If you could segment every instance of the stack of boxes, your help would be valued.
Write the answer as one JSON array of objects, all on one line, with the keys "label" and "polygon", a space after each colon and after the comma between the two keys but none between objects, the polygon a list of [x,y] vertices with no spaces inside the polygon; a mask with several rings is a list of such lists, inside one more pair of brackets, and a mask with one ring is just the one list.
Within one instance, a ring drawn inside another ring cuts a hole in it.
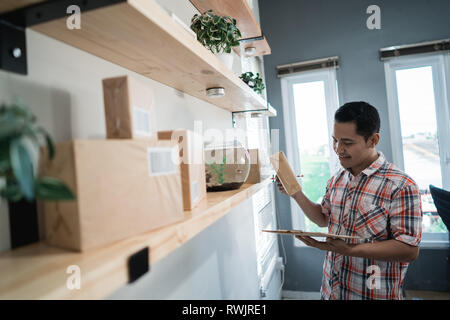
[{"label": "stack of boxes", "polygon": [[[144,232],[180,221],[185,218],[185,210],[192,210],[206,195],[205,174],[203,158],[203,142],[200,136],[186,130],[155,132],[154,108],[150,89],[132,77],[124,76],[104,80],[103,85],[107,135],[108,140],[78,140],[61,143],[55,146],[55,158],[41,164],[41,174],[61,179],[72,190],[76,197],[75,201],[42,202],[45,238],[48,244],[74,250],[82,251],[101,246]],[[40,159],[47,159],[45,155]]]}]

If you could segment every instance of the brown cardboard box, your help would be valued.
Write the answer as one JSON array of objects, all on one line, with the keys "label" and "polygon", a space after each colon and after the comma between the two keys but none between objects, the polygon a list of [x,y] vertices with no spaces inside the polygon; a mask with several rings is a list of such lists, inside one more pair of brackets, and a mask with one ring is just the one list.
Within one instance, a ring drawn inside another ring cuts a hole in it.
[{"label": "brown cardboard box", "polygon": [[292,169],[283,152],[282,151],[270,156],[270,160],[284,188],[289,195],[292,195],[297,192],[301,190],[301,187]]},{"label": "brown cardboard box", "polygon": [[245,183],[253,184],[262,182],[261,181],[261,166],[259,157],[259,153],[258,149],[249,149],[250,159],[250,170],[249,174]]},{"label": "brown cardboard box", "polygon": [[206,184],[205,169],[203,147],[203,137],[200,135],[189,130],[172,130],[168,131],[158,131],[158,139],[163,140],[172,140],[179,143],[180,155],[181,178],[182,184],[184,210],[192,210],[200,201],[206,197]]},{"label": "brown cardboard box", "polygon": [[[149,140],[79,140],[56,144],[54,160],[43,163],[40,174],[60,178],[76,194],[76,201],[42,202],[42,207],[46,242],[51,245],[80,251],[114,242],[119,240],[182,220],[184,216],[179,166],[170,158],[177,159],[178,145],[170,141]],[[45,154],[41,159],[46,159]]]},{"label": "brown cardboard box", "polygon": [[151,88],[132,77],[128,76],[119,77],[104,79],[103,84],[104,104],[107,136],[108,139],[127,139],[145,137],[143,138],[155,137],[155,114],[152,100],[153,96]]}]

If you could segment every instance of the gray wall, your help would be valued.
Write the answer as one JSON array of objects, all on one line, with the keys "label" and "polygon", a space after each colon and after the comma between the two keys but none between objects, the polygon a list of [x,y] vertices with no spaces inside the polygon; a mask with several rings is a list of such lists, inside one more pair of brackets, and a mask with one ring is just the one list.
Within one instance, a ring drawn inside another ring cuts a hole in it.
[{"label": "gray wall", "polygon": [[[271,129],[280,129],[280,150],[286,150],[283,123],[281,88],[280,80],[276,76],[276,65],[339,55],[340,67],[337,71],[340,104],[351,101],[364,100],[376,106],[381,115],[381,140],[378,149],[383,152],[388,160],[392,162],[392,148],[389,137],[390,133],[388,120],[387,101],[383,63],[378,59],[378,49],[385,47],[448,38],[450,37],[450,0],[381,0],[375,1],[357,0],[334,1],[330,0],[286,0],[282,1],[260,1],[260,16],[262,28],[272,49],[272,54],[264,58],[268,100],[278,109],[278,117],[270,119]],[[292,242],[284,239],[288,255],[285,290],[317,291],[320,287],[324,254],[309,248],[294,248]],[[449,251],[423,249],[418,261],[412,264],[407,279],[406,287],[420,289],[450,290],[447,275],[440,273],[430,278],[426,287],[421,285],[425,282],[431,270],[420,266],[435,264],[440,272],[449,272],[449,263],[445,258]],[[287,228],[291,226],[290,209],[288,198],[278,193],[276,199],[282,227]],[[381,30],[368,30],[365,22],[369,16],[366,12],[367,6],[377,4],[381,9]],[[439,279],[448,281],[444,286]]]}]

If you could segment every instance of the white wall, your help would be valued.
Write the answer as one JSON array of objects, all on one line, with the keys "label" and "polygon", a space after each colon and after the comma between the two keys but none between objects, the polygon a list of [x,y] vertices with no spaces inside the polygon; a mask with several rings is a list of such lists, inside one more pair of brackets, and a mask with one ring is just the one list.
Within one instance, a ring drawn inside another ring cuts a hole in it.
[{"label": "white wall", "polygon": [[259,285],[257,277],[256,254],[253,220],[251,212],[251,201],[247,200],[218,221],[163,259],[151,266],[150,271],[135,283],[127,285],[113,293],[108,299],[259,299]]},{"label": "white wall", "polygon": [[[194,120],[203,121],[203,130],[214,128],[222,130],[232,128],[231,113],[222,109],[96,57],[31,30],[27,30],[28,76],[23,76],[0,71],[0,102],[11,102],[16,98],[28,105],[38,118],[38,122],[48,130],[56,142],[71,139],[104,139],[106,135],[102,88],[101,79],[126,74],[135,76],[153,89],[157,130],[181,128],[194,129]],[[110,298],[163,299],[258,299],[258,284],[256,272],[256,258],[254,238],[253,216],[250,201],[246,202],[170,255],[151,267],[151,272],[133,285],[126,286],[113,294]],[[176,14],[182,21],[189,25],[191,17],[197,12],[188,0],[158,0],[160,4]],[[5,202],[0,202],[0,252],[10,250],[8,209]],[[239,75],[241,71],[240,59],[236,58],[232,70]]]}]

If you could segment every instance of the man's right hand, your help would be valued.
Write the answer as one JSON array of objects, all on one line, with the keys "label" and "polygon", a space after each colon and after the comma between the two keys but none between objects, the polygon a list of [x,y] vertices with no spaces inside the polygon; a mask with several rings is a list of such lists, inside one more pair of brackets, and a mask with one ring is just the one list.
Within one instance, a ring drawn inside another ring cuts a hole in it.
[{"label": "man's right hand", "polygon": [[288,195],[288,194],[284,188],[282,184],[277,175],[275,175],[276,179],[275,181],[276,181],[279,192],[283,194]]}]

